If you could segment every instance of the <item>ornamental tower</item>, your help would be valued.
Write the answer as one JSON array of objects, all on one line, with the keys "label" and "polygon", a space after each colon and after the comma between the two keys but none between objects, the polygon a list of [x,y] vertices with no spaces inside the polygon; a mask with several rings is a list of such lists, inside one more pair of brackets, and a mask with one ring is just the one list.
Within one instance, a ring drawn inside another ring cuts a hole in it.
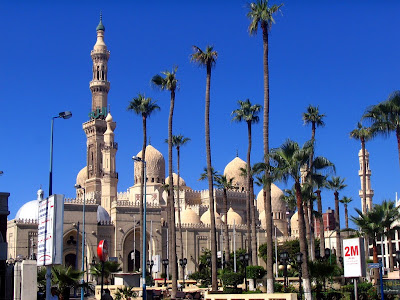
[{"label": "ornamental tower", "polygon": [[372,200],[374,193],[374,192],[371,188],[371,183],[370,179],[371,175],[371,171],[369,167],[369,153],[366,149],[365,151],[366,161],[366,203],[367,207],[365,208],[364,209],[363,202],[363,163],[362,150],[360,150],[358,155],[359,157],[360,168],[359,173],[360,178],[361,182],[361,188],[359,191],[359,195],[361,199],[361,206],[362,210],[360,210],[364,213],[367,211],[372,209]]},{"label": "ornamental tower", "polygon": [[91,57],[93,62],[93,74],[92,79],[89,85],[92,95],[92,102],[91,111],[89,114],[89,120],[82,125],[87,138],[87,169],[86,192],[88,198],[95,199],[100,205],[101,197],[101,180],[103,176],[103,172],[102,149],[104,145],[104,134],[107,128],[106,115],[107,117],[107,98],[110,87],[110,83],[107,79],[108,70],[107,65],[110,54],[104,41],[104,36],[105,28],[102,22],[102,15],[100,15],[100,21],[96,29],[97,33],[97,40],[91,53]]}]

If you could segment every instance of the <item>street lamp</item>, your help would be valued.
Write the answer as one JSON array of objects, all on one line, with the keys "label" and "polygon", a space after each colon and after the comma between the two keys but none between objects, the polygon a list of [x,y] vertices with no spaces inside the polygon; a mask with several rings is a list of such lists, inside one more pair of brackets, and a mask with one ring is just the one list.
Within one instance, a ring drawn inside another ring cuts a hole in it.
[{"label": "street lamp", "polygon": [[149,260],[147,261],[147,265],[149,268],[149,272],[151,280],[151,287],[152,285],[152,280],[153,282],[152,273],[152,269],[154,265],[154,261],[153,260]]},{"label": "street lamp", "polygon": [[[50,197],[53,193],[52,192],[52,180],[53,158],[53,139],[54,123],[54,119],[58,118],[67,119],[71,118],[73,114],[69,111],[59,112],[58,116],[52,117],[51,123],[51,127],[50,148],[50,158],[49,179],[49,192],[48,196]],[[50,300],[51,286],[51,266],[47,265],[49,266],[46,266],[46,300]],[[46,220],[48,214],[47,209],[47,205],[46,208]],[[47,231],[45,231],[45,235],[47,235]],[[46,249],[44,249],[44,253],[46,253]]]},{"label": "street lamp", "polygon": [[167,273],[167,269],[169,262],[169,260],[168,259],[164,259],[163,258],[162,263],[164,267],[165,278],[164,279],[164,286],[166,286]]},{"label": "street lamp", "polygon": [[396,259],[400,266],[400,250],[398,251],[396,251]]},{"label": "street lamp", "polygon": [[132,160],[136,162],[141,162],[144,169],[144,175],[143,182],[144,180],[143,210],[143,234],[142,238],[143,242],[142,248],[143,252],[142,263],[142,288],[143,286],[142,293],[142,300],[146,300],[146,247],[146,184],[147,180],[146,165],[146,161],[141,158],[141,157],[134,156],[133,155]]},{"label": "street lamp", "polygon": [[284,267],[284,290],[286,293],[287,287],[287,264],[289,257],[289,255],[287,251],[285,251],[280,253],[280,260]]},{"label": "street lamp", "polygon": [[247,291],[247,266],[249,259],[249,254],[247,253],[243,254],[240,254],[239,256],[239,260],[243,263],[245,272],[245,291]]},{"label": "street lamp", "polygon": [[[187,265],[187,258],[182,258],[184,259],[179,259],[179,263],[180,265],[183,269],[183,274],[185,274],[185,266]],[[185,286],[185,275],[183,277],[183,289]]]},{"label": "street lamp", "polygon": [[[78,184],[74,184],[76,185],[74,186],[77,190],[82,189],[83,191],[83,219],[82,238],[82,261],[81,268],[82,274],[84,271],[84,267],[85,249],[85,201],[85,196],[86,192],[85,188]],[[84,300],[84,278],[82,275],[81,299],[82,300]]]},{"label": "street lamp", "polygon": [[296,261],[298,265],[299,279],[299,292],[300,298],[298,299],[302,299],[302,268],[303,258],[302,260],[303,253],[300,252],[296,254]]}]

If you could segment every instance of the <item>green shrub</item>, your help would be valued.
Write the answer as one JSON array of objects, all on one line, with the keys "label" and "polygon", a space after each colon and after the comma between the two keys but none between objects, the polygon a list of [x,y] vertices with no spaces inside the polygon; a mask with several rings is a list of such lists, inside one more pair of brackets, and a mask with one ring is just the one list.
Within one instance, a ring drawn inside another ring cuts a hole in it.
[{"label": "green shrub", "polygon": [[226,294],[240,294],[244,291],[240,288],[234,287],[230,287],[224,286],[223,289],[223,293]]},{"label": "green shrub", "polygon": [[256,280],[256,279],[260,279],[264,276],[266,272],[264,268],[260,266],[247,266],[246,271],[247,278],[250,278]]},{"label": "green shrub", "polygon": [[224,288],[226,286],[231,286],[235,287],[240,284],[243,283],[244,278],[242,274],[228,271],[221,274],[221,278],[223,283]]}]

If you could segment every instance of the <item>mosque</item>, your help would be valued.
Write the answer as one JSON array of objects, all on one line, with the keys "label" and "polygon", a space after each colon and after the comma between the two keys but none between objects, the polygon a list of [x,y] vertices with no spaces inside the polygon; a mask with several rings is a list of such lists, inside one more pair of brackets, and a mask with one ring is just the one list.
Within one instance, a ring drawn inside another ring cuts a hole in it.
[{"label": "mosque", "polygon": [[[85,200],[85,240],[86,266],[96,258],[96,248],[99,241],[105,239],[109,242],[110,257],[121,264],[123,272],[131,272],[140,268],[139,259],[142,248],[140,244],[140,200],[141,162],[134,162],[134,184],[125,191],[118,192],[118,174],[116,166],[116,156],[118,148],[115,138],[116,123],[107,108],[107,99],[110,86],[108,79],[108,61],[110,54],[104,40],[105,28],[101,19],[97,28],[97,40],[91,52],[93,64],[93,76],[89,85],[92,95],[92,103],[88,121],[82,124],[87,138],[87,164],[77,175],[76,182],[78,188],[74,199],[64,198],[63,263],[75,267],[82,265],[81,256],[83,205]],[[162,271],[161,260],[168,257],[167,202],[167,195],[162,186],[170,181],[165,176],[165,161],[163,155],[150,144],[146,149],[146,177],[147,189],[145,198],[147,206],[146,244],[147,257],[151,257],[155,263],[153,270],[154,276],[159,276]],[[210,225],[209,194],[207,190],[199,191],[193,190],[179,177],[180,190],[175,192],[175,200],[180,202],[184,255],[188,261],[186,269],[188,275],[196,270],[198,260],[203,251],[211,248],[210,233]],[[246,162],[236,156],[224,169],[224,175],[233,179],[233,183],[238,189],[228,191],[229,209],[226,216],[223,212],[223,191],[215,189],[214,194],[216,202],[216,225],[220,233],[223,222],[228,222],[231,249],[246,248],[248,242],[246,220],[246,179],[240,175],[240,168],[245,168]],[[43,197],[43,191],[39,190],[37,199],[24,204],[18,211],[14,219],[7,222],[8,258],[25,257],[33,257],[37,252],[38,200]],[[283,240],[289,236],[289,216],[287,206],[280,198],[283,193],[276,185],[272,184],[272,216],[278,238]],[[257,197],[256,202],[258,220],[257,231],[258,245],[265,242],[265,217],[261,190]],[[218,232],[217,241],[219,251],[222,244],[222,237]],[[179,254],[180,243],[177,239],[176,246]],[[173,182],[177,182],[178,176],[174,174]],[[259,265],[263,265],[263,261],[259,260]],[[136,155],[141,158],[141,151]]]}]

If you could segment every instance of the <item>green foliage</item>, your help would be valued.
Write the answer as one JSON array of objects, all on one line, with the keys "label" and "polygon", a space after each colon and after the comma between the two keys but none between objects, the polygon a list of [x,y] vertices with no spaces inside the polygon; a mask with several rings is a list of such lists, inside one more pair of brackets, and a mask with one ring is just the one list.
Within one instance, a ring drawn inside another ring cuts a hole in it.
[{"label": "green foliage", "polygon": [[286,291],[284,289],[284,285],[282,283],[278,282],[274,282],[274,289],[275,293],[298,293],[298,290],[292,285],[288,285]]},{"label": "green foliage", "polygon": [[263,267],[259,266],[247,266],[246,271],[247,278],[250,278],[256,280],[256,279],[260,279],[266,274],[266,270]]},{"label": "green foliage", "polygon": [[335,275],[335,265],[337,264],[330,264],[329,260],[327,261],[313,261],[315,262],[309,261],[308,263],[310,275],[310,278],[320,284],[322,284],[330,277]]},{"label": "green foliage", "polygon": [[39,292],[45,292],[46,288],[46,269],[45,267],[41,267],[38,269],[37,276],[37,280]]},{"label": "green foliage", "polygon": [[241,273],[237,273],[229,271],[227,271],[222,273],[221,277],[223,284],[224,288],[226,286],[231,286],[235,287],[240,284],[243,283],[244,277]]},{"label": "green foliage", "polygon": [[[362,282],[357,284],[357,288],[359,300],[360,299],[372,300],[379,299],[376,288],[371,284],[373,283],[366,282]],[[354,293],[354,287],[353,283],[348,285],[342,286],[341,290],[344,292],[347,292],[351,294]]]},{"label": "green foliage", "polygon": [[71,288],[77,287],[79,285],[79,281],[83,274],[83,272],[73,269],[72,266],[66,267],[62,265],[58,266],[53,266],[52,269],[52,285],[57,285],[59,290],[62,295],[67,295],[69,298],[69,293]]},{"label": "green foliage", "polygon": [[134,292],[132,287],[126,287],[126,286],[123,288],[117,288],[117,292],[115,294],[115,300],[120,300],[129,299],[135,297],[137,297],[137,295],[135,291]]},{"label": "green foliage", "polygon": [[[111,278],[111,274],[114,273],[121,271],[120,263],[112,261],[108,261],[104,262],[104,283],[109,284]],[[91,267],[90,270],[90,274],[94,275],[96,277],[97,281],[101,280],[101,271],[102,267],[101,263],[97,263],[97,264]]]},{"label": "green foliage", "polygon": [[224,285],[223,289],[223,293],[226,294],[242,294],[243,292],[244,291],[240,288],[234,287],[225,287]]}]

